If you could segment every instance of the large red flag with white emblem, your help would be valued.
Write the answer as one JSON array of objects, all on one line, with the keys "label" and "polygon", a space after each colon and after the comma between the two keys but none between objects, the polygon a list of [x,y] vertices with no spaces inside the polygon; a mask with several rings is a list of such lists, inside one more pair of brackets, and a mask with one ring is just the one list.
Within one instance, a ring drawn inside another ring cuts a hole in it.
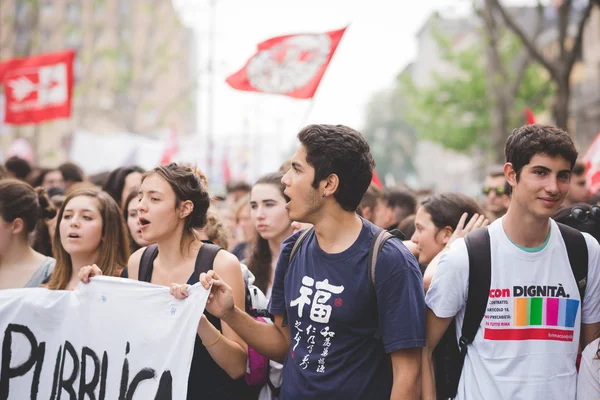
[{"label": "large red flag with white emblem", "polygon": [[62,118],[68,118],[71,114],[71,100],[73,85],[73,62],[75,55],[74,51],[70,50],[62,52],[43,54],[26,58],[8,60],[0,64],[0,81],[4,87],[5,103],[5,122],[11,124],[27,124]]},{"label": "large red flag with white emblem", "polygon": [[346,29],[316,34],[312,33],[289,35],[272,38],[261,43],[257,47],[257,52],[249,59],[244,67],[226,79],[227,83],[233,88],[238,90],[278,94],[301,99],[307,99],[313,97],[340,41]]}]

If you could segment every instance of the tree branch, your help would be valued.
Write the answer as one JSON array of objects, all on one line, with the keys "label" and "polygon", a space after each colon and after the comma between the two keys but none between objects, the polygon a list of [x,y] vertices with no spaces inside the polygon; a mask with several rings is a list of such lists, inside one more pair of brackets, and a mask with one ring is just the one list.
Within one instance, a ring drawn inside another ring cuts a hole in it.
[{"label": "tree branch", "polygon": [[[566,71],[570,72],[577,58],[577,56],[580,52],[582,47],[583,38],[586,24],[591,14],[591,11],[594,5],[593,1],[590,1],[584,11],[581,19],[579,23],[577,33],[574,40],[572,48],[570,52],[566,57]],[[600,0],[596,1],[600,4]]]},{"label": "tree branch", "polygon": [[556,79],[558,79],[558,74],[556,69],[538,50],[534,42],[528,38],[524,32],[507,13],[504,7],[499,2],[499,0],[489,0],[499,12],[507,26],[518,36],[533,58],[537,61]]},{"label": "tree branch", "polygon": [[572,0],[563,0],[558,9],[558,30],[559,58],[563,60],[567,57],[566,47],[566,40],[568,36],[567,30],[570,22],[570,17],[572,2]]},{"label": "tree branch", "polygon": [[[518,66],[517,64],[515,79],[509,93],[514,99],[517,95],[518,91],[525,76],[526,71],[530,63],[531,59],[530,53],[527,49],[523,49],[518,59]],[[538,1],[537,8],[538,16],[534,33],[533,41],[537,41],[537,40],[543,29],[544,14],[543,13],[543,6],[539,0]]]}]

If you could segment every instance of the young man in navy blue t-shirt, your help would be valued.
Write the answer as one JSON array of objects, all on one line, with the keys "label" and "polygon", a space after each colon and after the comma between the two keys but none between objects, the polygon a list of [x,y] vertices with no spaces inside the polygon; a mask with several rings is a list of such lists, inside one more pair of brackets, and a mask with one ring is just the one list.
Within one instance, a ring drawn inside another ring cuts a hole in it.
[{"label": "young man in navy blue t-shirt", "polygon": [[290,253],[300,233],[293,235],[283,243],[274,278],[270,310],[275,317],[275,325],[259,323],[233,305],[231,289],[212,271],[200,278],[206,287],[213,283],[212,295],[207,306],[208,311],[220,318],[256,350],[274,360],[284,362],[280,399],[418,399],[420,391],[421,348],[425,345],[425,306],[421,274],[416,259],[399,240],[388,240],[383,247],[376,262],[375,287],[373,291],[367,269],[369,248],[379,228],[358,216],[355,211],[371,181],[374,164],[368,144],[359,132],[345,126],[309,125],[298,134],[301,145],[292,160],[291,167],[282,180],[286,187],[285,194],[291,199],[287,206],[291,220],[312,223],[314,227],[289,263]]}]

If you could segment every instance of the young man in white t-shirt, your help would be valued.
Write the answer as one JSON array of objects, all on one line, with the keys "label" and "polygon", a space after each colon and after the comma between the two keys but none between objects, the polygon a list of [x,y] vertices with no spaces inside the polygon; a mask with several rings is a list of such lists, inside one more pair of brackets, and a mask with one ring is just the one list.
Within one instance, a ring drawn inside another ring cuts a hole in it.
[{"label": "young man in white t-shirt", "polygon": [[[599,274],[600,250],[597,240],[584,233],[589,261],[586,293],[582,308],[578,288],[571,269],[565,245],[557,224],[549,218],[558,210],[568,191],[570,175],[577,158],[577,152],[569,135],[559,128],[540,125],[527,125],[515,130],[507,141],[505,150],[507,162],[504,167],[505,176],[512,188],[512,201],[506,215],[489,226],[491,249],[491,286],[486,312],[474,341],[468,348],[456,399],[575,399],[577,374],[575,365],[580,339],[583,347],[593,340],[600,327]],[[458,239],[442,257],[426,297],[427,308],[427,346],[423,353],[423,398],[436,400],[434,375],[431,354],[452,320],[456,316],[457,341],[460,336],[466,308],[469,271],[468,253],[463,239]]]}]

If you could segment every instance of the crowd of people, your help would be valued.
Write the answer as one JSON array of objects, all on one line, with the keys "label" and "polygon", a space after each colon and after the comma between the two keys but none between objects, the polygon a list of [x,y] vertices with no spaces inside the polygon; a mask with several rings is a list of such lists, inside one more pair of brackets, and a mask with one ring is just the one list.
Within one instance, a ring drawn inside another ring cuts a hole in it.
[{"label": "crowd of people", "polygon": [[[13,156],[0,169],[0,289],[44,287],[50,290],[71,290],[100,274],[168,286],[175,297],[186,298],[188,287],[200,281],[211,293],[198,327],[188,384],[188,399],[596,399],[600,397],[600,197],[591,196],[573,141],[565,131],[548,125],[528,125],[515,129],[505,143],[506,165],[490,167],[477,200],[458,192],[416,191],[407,186],[380,188],[371,182],[375,164],[368,144],[360,133],[342,125],[309,125],[298,133],[299,147],[290,161],[251,184],[230,181],[226,197],[210,196],[207,177],[194,167],[173,163],[145,171],[137,166],[123,166],[109,173],[86,177],[80,167],[69,162],[52,169],[36,168]],[[254,366],[261,356],[269,366],[262,371]]]}]

